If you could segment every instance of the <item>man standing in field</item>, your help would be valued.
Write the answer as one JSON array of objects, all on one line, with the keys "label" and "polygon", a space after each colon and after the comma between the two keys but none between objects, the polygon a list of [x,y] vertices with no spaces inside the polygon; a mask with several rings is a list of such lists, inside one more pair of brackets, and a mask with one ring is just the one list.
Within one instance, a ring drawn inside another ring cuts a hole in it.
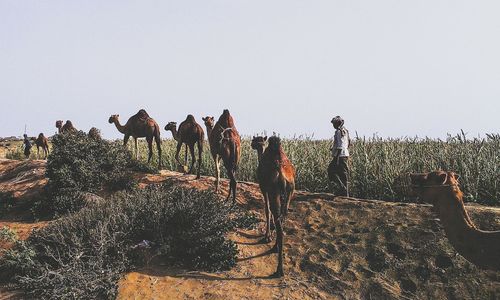
[{"label": "man standing in field", "polygon": [[348,185],[349,187],[349,168],[348,164],[349,156],[349,151],[348,149],[350,141],[348,130],[344,126],[344,121],[340,116],[336,116],[331,121],[335,129],[334,142],[331,150],[333,159],[328,168],[328,177],[333,186],[333,191],[335,195],[342,196],[349,196]]},{"label": "man standing in field", "polygon": [[24,139],[23,143],[24,145],[24,154],[26,158],[27,159],[28,159],[30,155],[30,151],[32,146],[31,142],[28,138],[27,134],[25,134],[23,135]]}]

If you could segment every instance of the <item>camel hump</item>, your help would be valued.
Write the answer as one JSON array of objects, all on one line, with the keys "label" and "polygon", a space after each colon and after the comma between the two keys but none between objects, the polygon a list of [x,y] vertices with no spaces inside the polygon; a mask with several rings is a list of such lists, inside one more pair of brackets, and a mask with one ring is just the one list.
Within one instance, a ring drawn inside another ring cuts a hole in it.
[{"label": "camel hump", "polygon": [[186,118],[186,121],[193,122],[195,121],[195,119],[193,115],[189,114],[188,114]]},{"label": "camel hump", "polygon": [[228,109],[224,109],[223,112],[218,121],[219,124],[225,128],[232,127],[234,127],[234,122],[233,118],[230,113]]},{"label": "camel hump", "polygon": [[144,120],[148,119],[149,118],[150,118],[149,114],[147,113],[145,109],[140,109],[136,115],[139,119]]},{"label": "camel hump", "polygon": [[43,133],[39,133],[38,137],[40,138],[44,138],[44,134]]}]

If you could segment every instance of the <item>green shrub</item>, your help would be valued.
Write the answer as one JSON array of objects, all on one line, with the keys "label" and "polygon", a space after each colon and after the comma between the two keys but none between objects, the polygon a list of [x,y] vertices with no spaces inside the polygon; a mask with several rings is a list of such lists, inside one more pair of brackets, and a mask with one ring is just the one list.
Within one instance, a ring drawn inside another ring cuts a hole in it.
[{"label": "green shrub", "polygon": [[115,191],[130,188],[135,185],[132,175],[132,171],[141,171],[145,170],[156,171],[133,159],[130,152],[119,143],[106,141],[98,136],[90,136],[84,132],[80,131],[70,134],[59,134],[54,136],[52,140],[53,149],[48,158],[46,174],[49,180],[46,188],[48,192],[39,209],[50,214],[62,214],[79,210],[85,203],[81,193],[95,193],[104,189]]},{"label": "green shrub", "polygon": [[[149,187],[143,190],[118,192],[108,200],[91,204],[77,212],[53,222],[46,227],[33,233],[27,241],[18,244],[6,253],[0,261],[0,271],[8,270],[14,278],[14,284],[25,291],[28,295],[44,299],[91,299],[114,298],[117,292],[117,282],[123,273],[148,260],[141,259],[145,253],[158,257],[169,263],[192,269],[200,269],[213,271],[227,269],[235,265],[237,250],[236,245],[225,237],[227,232],[237,227],[248,226],[252,216],[237,209],[232,209],[230,205],[219,200],[216,194],[206,191],[190,190],[164,185]],[[144,249],[139,245],[148,245]]]}]

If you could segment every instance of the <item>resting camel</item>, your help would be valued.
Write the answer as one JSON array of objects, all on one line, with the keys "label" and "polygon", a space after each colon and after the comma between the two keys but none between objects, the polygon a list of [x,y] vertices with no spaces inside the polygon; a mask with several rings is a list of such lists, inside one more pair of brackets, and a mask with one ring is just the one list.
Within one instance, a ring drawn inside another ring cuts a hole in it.
[{"label": "resting camel", "polygon": [[89,130],[88,135],[89,137],[95,139],[101,139],[101,135],[100,130],[95,127],[93,127]]},{"label": "resting camel", "polygon": [[58,128],[58,132],[59,134],[63,133],[72,132],[76,132],[77,130],[73,125],[71,121],[69,120],[68,119],[64,125],[62,120],[58,120],[57,122],[56,120],[56,128]]},{"label": "resting camel", "polygon": [[458,177],[454,172],[435,171],[430,173],[412,174],[410,176],[414,189],[423,200],[432,204],[440,219],[450,242],[459,254],[482,269],[500,270],[500,231],[484,231],[477,228],[470,218],[463,204],[463,195],[458,186]]},{"label": "resting camel", "polygon": [[214,126],[214,117],[205,117],[203,120],[206,126],[211,153],[216,165],[216,191],[218,193],[220,177],[220,160],[222,159],[228,175],[230,179],[230,189],[226,200],[229,200],[230,196],[233,195],[233,204],[236,204],[236,188],[237,184],[236,177],[236,173],[241,153],[241,140],[238,132],[235,127],[233,118],[230,114],[229,110],[225,109],[216,124]]},{"label": "resting camel", "polygon": [[35,143],[37,147],[37,158],[39,158],[39,148],[41,147],[44,152],[45,156],[45,159],[47,159],[49,152],[48,140],[44,135],[43,133],[40,133],[37,139],[35,139]]},{"label": "resting camel", "polygon": [[[187,165],[187,148],[188,146],[190,151],[191,157],[191,165],[189,171],[190,174],[193,170],[196,159],[194,149],[195,144],[197,144],[198,150],[198,164],[197,179],[201,178],[200,177],[200,172],[202,160],[203,145],[204,139],[204,132],[202,128],[195,120],[194,115],[188,115],[185,121],[181,122],[177,131],[177,122],[170,122],[165,126],[165,130],[171,131],[174,139],[178,142],[177,147],[175,158],[178,163],[183,166]],[[186,144],[185,163],[184,165],[180,162],[179,157],[179,153],[182,147],[182,144]]]},{"label": "resting camel", "polygon": [[[280,277],[284,275],[283,268],[283,231],[284,219],[288,212],[289,205],[295,189],[295,171],[293,166],[282,149],[281,142],[279,137],[273,136],[268,139],[268,146],[260,156],[259,163],[257,170],[257,176],[260,188],[264,198],[265,203],[266,221],[266,234],[264,238],[265,241],[270,241],[270,212],[272,215],[276,230],[276,242],[272,250],[278,252],[278,264],[276,272],[270,276],[275,277]],[[261,144],[255,137],[252,141],[252,148],[256,149],[260,154]]]},{"label": "resting camel", "polygon": [[161,148],[160,129],[155,120],[151,118],[145,110],[141,109],[138,113],[129,118],[125,125],[121,125],[119,121],[119,114],[111,115],[108,121],[111,125],[113,122],[120,133],[124,134],[124,145],[126,146],[130,136],[133,137],[135,144],[136,160],[139,157],[137,139],[140,138],[145,137],[148,144],[149,151],[148,160],[149,164],[153,154],[152,145],[153,137],[156,143],[158,154],[158,165],[160,169],[162,165]]}]

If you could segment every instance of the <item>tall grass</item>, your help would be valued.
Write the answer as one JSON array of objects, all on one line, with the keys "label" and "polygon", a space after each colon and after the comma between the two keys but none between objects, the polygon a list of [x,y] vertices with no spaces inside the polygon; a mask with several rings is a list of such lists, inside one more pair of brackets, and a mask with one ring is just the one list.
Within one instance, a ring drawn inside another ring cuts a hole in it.
[{"label": "tall grass", "polygon": [[[351,195],[355,197],[396,201],[412,201],[407,173],[412,172],[422,172],[440,169],[454,171],[460,175],[461,188],[466,200],[491,205],[500,205],[500,134],[487,134],[485,138],[467,138],[464,133],[454,136],[450,136],[445,140],[425,138],[408,138],[384,139],[375,136],[368,138],[354,137],[351,149]],[[331,140],[314,140],[304,137],[281,140],[285,151],[297,169],[296,185],[298,189],[319,192],[330,191],[326,170],[331,159],[330,152]],[[257,164],[257,154],[250,146],[251,139],[247,137],[242,140],[241,162],[237,176],[241,181],[254,181]],[[175,141],[168,139],[162,143],[164,165],[166,169],[177,170],[175,159]],[[214,176],[215,172],[214,162],[211,157],[208,143],[205,143],[201,174]],[[142,141],[139,145],[141,160],[147,160],[147,145]],[[156,164],[157,157],[155,152],[153,164]],[[184,146],[181,152],[181,161],[184,154]]]}]

